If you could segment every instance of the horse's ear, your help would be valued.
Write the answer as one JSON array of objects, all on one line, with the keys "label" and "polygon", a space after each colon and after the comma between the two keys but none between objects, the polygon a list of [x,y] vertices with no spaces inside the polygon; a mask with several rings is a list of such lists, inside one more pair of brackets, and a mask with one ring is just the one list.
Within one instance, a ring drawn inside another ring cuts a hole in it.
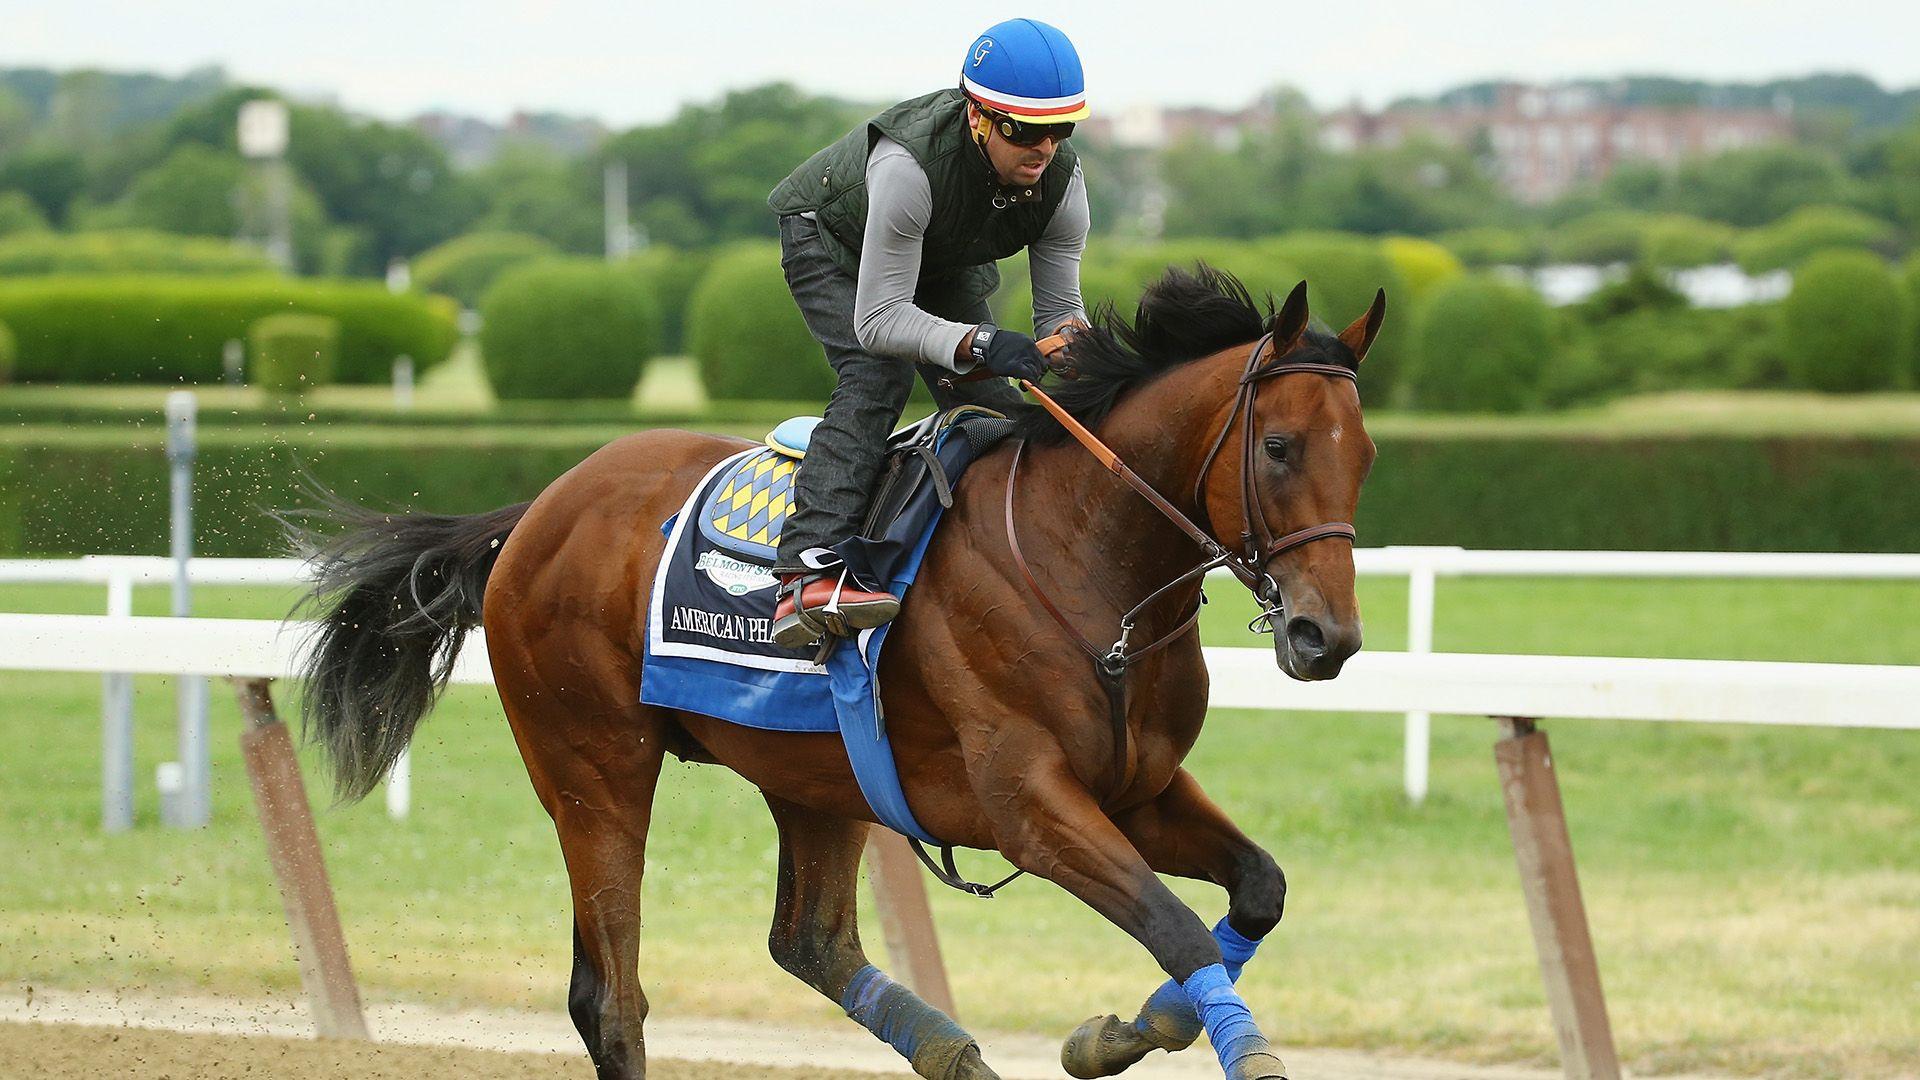
[{"label": "horse's ear", "polygon": [[1367,312],[1338,334],[1338,339],[1352,351],[1357,363],[1363,359],[1375,339],[1382,324],[1386,308],[1386,294],[1382,289],[1377,291],[1376,296]]},{"label": "horse's ear", "polygon": [[1309,319],[1307,295],[1307,282],[1303,280],[1291,291],[1273,320],[1270,329],[1273,336],[1273,357],[1284,356],[1296,346],[1307,328]]}]

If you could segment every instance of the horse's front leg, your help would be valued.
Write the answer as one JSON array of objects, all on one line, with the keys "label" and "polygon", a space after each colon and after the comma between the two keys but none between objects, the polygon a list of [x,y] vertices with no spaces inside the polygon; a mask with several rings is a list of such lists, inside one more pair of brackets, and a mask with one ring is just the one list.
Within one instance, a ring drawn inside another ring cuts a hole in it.
[{"label": "horse's front leg", "polygon": [[988,754],[969,754],[969,773],[1004,855],[1019,868],[1059,884],[1140,942],[1175,983],[1210,1037],[1228,1080],[1284,1080],[1285,1070],[1231,982],[1219,945],[1204,923],[1167,888],[1138,850],[1073,773],[1058,746],[1043,736],[1027,737],[999,731]]},{"label": "horse's front leg", "polygon": [[[1212,930],[1227,974],[1234,982],[1264,936],[1279,922],[1284,908],[1285,878],[1270,855],[1247,837],[1204,792],[1184,768],[1155,800],[1118,816],[1116,824],[1155,871],[1214,882],[1229,891],[1229,913]],[[1180,983],[1169,981],[1153,992],[1130,1023],[1112,1014],[1087,1020],[1065,1041],[1061,1063],[1068,1073],[1084,1080],[1118,1074],[1156,1048],[1172,1052],[1187,1048],[1200,1034],[1203,1024]]]}]

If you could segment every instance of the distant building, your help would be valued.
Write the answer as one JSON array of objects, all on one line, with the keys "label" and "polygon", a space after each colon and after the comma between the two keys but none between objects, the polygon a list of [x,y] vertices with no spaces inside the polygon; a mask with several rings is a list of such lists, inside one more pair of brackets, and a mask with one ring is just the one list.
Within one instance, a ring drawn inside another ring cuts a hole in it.
[{"label": "distant building", "polygon": [[414,118],[411,125],[445,148],[456,168],[469,169],[484,166],[496,159],[504,147],[516,143],[538,145],[568,158],[591,152],[606,134],[606,128],[597,121],[545,113],[515,112],[503,126],[472,117],[445,112],[430,112]]},{"label": "distant building", "polygon": [[1087,136],[1096,141],[1125,148],[1155,150],[1196,139],[1222,151],[1237,150],[1249,132],[1270,126],[1275,116],[1272,103],[1263,100],[1243,109],[1230,111],[1197,106],[1166,108],[1148,105],[1132,106],[1109,112],[1097,112],[1082,125]]},{"label": "distant building", "polygon": [[1321,127],[1321,145],[1335,152],[1392,147],[1419,135],[1475,150],[1490,162],[1498,178],[1516,197],[1529,202],[1547,202],[1579,184],[1602,179],[1623,161],[1640,160],[1671,167],[1687,158],[1791,139],[1794,130],[1788,109],[1732,109],[1697,106],[1656,107],[1611,105],[1585,87],[1502,86],[1490,105],[1404,105],[1373,114],[1355,107],[1324,115]]}]

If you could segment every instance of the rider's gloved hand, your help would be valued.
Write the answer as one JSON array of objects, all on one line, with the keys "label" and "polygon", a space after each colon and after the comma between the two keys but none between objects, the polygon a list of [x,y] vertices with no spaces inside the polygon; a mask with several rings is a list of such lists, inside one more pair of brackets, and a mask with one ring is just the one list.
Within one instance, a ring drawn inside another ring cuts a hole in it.
[{"label": "rider's gloved hand", "polygon": [[984,348],[981,360],[994,375],[1024,379],[1036,382],[1046,373],[1046,363],[1032,337],[1006,328],[996,328]]}]

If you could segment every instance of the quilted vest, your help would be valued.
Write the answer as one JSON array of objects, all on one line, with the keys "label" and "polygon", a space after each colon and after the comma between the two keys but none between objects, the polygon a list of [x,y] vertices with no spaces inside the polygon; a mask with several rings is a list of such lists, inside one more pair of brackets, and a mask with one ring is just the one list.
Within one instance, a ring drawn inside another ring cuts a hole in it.
[{"label": "quilted vest", "polygon": [[922,255],[921,287],[965,304],[990,296],[999,283],[996,261],[1010,256],[1038,240],[1062,200],[1075,167],[1076,155],[1068,143],[1060,143],[1051,163],[1033,188],[1002,186],[968,131],[964,97],[958,89],[945,89],[897,104],[810,157],[771,192],[769,208],[781,215],[813,211],[829,256],[851,276],[857,277],[868,206],[864,166],[875,142],[882,133],[902,145],[924,169],[931,189],[932,209]]}]

